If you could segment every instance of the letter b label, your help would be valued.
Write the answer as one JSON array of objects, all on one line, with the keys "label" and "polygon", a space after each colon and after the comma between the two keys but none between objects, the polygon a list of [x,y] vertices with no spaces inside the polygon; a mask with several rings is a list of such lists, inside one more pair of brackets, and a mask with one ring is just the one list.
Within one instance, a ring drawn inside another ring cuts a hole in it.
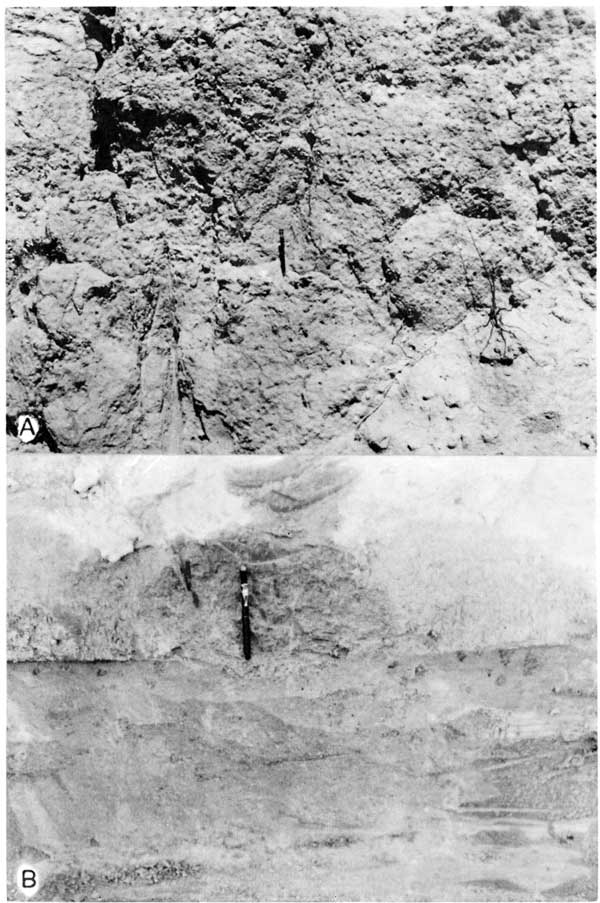
[{"label": "letter b label", "polygon": [[29,897],[35,895],[39,889],[38,884],[38,874],[34,868],[20,867],[18,874],[18,883],[23,893]]},{"label": "letter b label", "polygon": [[23,889],[30,889],[36,886],[36,872],[32,869],[23,869],[21,873],[21,882]]}]

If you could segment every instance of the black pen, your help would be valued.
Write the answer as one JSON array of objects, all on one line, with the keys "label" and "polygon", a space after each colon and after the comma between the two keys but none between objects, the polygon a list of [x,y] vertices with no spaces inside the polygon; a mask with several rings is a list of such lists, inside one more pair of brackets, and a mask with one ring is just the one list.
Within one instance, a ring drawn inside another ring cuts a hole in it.
[{"label": "black pen", "polygon": [[249,599],[248,576],[247,567],[243,564],[240,568],[241,595],[242,613],[242,628],[243,650],[245,659],[249,660],[251,657],[250,611],[249,606]]}]

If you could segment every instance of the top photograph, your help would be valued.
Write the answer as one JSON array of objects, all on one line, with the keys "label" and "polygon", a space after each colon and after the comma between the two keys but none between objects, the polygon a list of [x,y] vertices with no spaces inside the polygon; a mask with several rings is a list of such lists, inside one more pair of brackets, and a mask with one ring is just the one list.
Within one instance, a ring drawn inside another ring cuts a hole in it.
[{"label": "top photograph", "polygon": [[15,453],[136,452],[179,454],[587,455],[595,453],[595,34],[593,9],[522,7],[339,8],[335,7],[94,7],[7,9],[5,21],[6,133],[7,449]]}]

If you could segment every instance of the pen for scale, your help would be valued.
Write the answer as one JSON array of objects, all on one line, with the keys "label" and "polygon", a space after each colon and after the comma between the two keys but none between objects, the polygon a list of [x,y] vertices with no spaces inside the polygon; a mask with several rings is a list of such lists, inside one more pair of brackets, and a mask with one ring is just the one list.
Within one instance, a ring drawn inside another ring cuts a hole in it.
[{"label": "pen for scale", "polygon": [[245,659],[248,660],[251,658],[251,644],[250,621],[249,593],[248,582],[248,574],[246,565],[241,565],[240,570],[241,595],[242,617],[242,631],[243,651]]},{"label": "pen for scale", "polygon": [[285,560],[288,556],[284,556],[270,559],[265,559],[246,563],[242,563],[236,554],[226,546],[219,542],[215,542],[215,544],[236,560],[239,566],[241,597],[242,621],[242,632],[243,652],[246,660],[250,660],[251,656],[250,602],[250,597],[248,579],[248,563],[256,567]]},{"label": "pen for scale", "polygon": [[[251,643],[250,610],[250,598],[248,564],[255,568],[260,568],[261,566],[285,562],[297,552],[293,552],[272,558],[253,561],[243,560],[232,550],[222,543],[215,541],[214,545],[219,547],[235,560],[239,567],[242,615],[242,642],[245,660],[250,660],[252,652]],[[192,585],[191,565],[189,561],[183,559],[179,556],[181,571],[186,589],[192,594],[193,603],[196,608],[200,608],[200,600]]]}]

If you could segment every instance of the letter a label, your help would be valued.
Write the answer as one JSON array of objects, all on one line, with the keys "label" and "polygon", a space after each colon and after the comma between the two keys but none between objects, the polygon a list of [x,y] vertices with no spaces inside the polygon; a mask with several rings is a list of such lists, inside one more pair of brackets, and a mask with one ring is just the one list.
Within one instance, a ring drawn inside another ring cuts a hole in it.
[{"label": "letter a label", "polygon": [[35,439],[39,432],[40,427],[37,418],[30,414],[19,414],[17,421],[17,437],[24,443],[30,443]]}]

